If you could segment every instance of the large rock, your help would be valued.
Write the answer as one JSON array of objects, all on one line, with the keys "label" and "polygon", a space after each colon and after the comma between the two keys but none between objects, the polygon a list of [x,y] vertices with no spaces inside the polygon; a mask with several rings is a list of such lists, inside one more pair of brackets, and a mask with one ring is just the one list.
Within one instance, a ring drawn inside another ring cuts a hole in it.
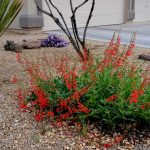
[{"label": "large rock", "polygon": [[150,54],[141,54],[140,56],[139,54],[139,59],[150,61]]},{"label": "large rock", "polygon": [[27,40],[23,40],[22,47],[25,49],[36,49],[41,47],[41,41],[39,40],[31,41]]}]

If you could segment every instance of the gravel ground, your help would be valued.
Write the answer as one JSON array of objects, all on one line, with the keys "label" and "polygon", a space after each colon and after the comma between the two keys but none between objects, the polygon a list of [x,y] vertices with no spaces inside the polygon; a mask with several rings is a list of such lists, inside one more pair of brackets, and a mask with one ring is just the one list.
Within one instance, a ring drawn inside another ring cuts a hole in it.
[{"label": "gravel ground", "polygon": [[[52,125],[52,123],[48,122],[37,123],[33,120],[33,116],[29,112],[25,113],[20,113],[15,95],[15,92],[17,88],[16,85],[10,83],[10,78],[19,72],[21,72],[20,76],[23,80],[27,80],[25,74],[21,66],[16,63],[15,57],[15,53],[7,51],[4,51],[3,46],[7,40],[13,40],[17,43],[21,43],[23,39],[29,40],[42,39],[48,35],[44,34],[33,34],[35,35],[17,34],[10,31],[0,38],[0,100],[1,104],[0,107],[0,150],[62,150],[95,150],[105,149],[103,148],[97,148],[105,143],[109,143],[114,138],[117,133],[114,133],[114,137],[111,137],[109,135],[101,133],[91,125],[87,129],[88,131],[86,136],[82,136],[78,134],[77,130],[74,126],[70,126],[66,125],[62,127],[57,127]],[[33,59],[39,57],[44,51],[51,57],[56,56],[56,53],[60,55],[69,53],[73,58],[76,53],[72,50],[72,46],[68,46],[67,48],[45,48],[33,50],[23,50],[23,54]],[[132,140],[130,142],[126,139],[123,140],[122,145],[115,145],[111,150],[126,150],[130,149],[137,150],[150,150],[150,137],[138,144],[134,144]],[[104,49],[107,44],[103,42],[89,41],[91,49],[93,54],[97,55],[103,52],[99,49]],[[140,63],[144,63],[145,67],[150,64],[150,62],[145,62],[141,60],[137,60],[138,55],[142,53],[150,53],[150,49],[136,47],[135,53],[132,58]]]}]

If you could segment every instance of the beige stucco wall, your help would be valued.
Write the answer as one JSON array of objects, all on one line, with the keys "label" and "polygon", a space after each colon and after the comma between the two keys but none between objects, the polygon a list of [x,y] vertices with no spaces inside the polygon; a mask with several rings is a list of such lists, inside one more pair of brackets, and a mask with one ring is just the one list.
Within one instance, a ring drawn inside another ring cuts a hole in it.
[{"label": "beige stucco wall", "polygon": [[37,14],[37,10],[36,6],[34,2],[34,0],[25,0],[24,3],[22,10],[20,12],[16,18],[11,25],[10,28],[15,29],[20,29],[19,20],[20,15],[32,15]]},{"label": "beige stucco wall", "polygon": [[150,21],[150,0],[136,0],[135,3],[135,18],[134,22],[135,22]]}]

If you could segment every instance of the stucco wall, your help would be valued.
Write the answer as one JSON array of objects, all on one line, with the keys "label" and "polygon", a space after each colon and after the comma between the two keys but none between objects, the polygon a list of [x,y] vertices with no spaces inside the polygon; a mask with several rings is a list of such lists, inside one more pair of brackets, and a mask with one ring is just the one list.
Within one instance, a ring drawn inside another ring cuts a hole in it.
[{"label": "stucco wall", "polygon": [[25,0],[24,3],[22,10],[20,12],[16,18],[11,25],[10,28],[15,29],[21,29],[20,26],[19,21],[19,17],[22,15],[32,15],[37,14],[37,10],[36,6],[34,2],[34,0]]}]

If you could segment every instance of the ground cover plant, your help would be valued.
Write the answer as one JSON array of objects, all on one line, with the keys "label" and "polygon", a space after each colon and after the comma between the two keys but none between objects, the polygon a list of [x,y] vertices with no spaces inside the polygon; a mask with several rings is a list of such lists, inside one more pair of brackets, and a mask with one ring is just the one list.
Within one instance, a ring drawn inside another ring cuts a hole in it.
[{"label": "ground cover plant", "polygon": [[68,42],[61,38],[57,35],[53,34],[49,34],[47,39],[42,40],[41,42],[41,46],[46,47],[66,47],[68,44]]},{"label": "ground cover plant", "polygon": [[[132,63],[127,59],[132,55],[135,44],[135,34],[134,34],[128,47],[122,50],[120,47],[120,36],[113,37],[108,48],[105,51],[102,59],[90,57],[87,54],[87,49],[84,49],[84,61],[70,61],[67,56],[61,57],[61,59],[56,59],[56,58],[49,60],[45,53],[42,58],[45,63],[40,63],[40,60],[32,62],[25,57],[22,57],[18,52],[17,57],[17,61],[22,64],[22,65],[30,77],[30,85],[29,89],[18,89],[18,97],[20,105],[20,109],[24,111],[32,111],[36,121],[41,121],[44,119],[54,119],[59,125],[65,120],[72,122],[77,122],[81,124],[83,130],[89,120],[94,122],[98,120],[103,122],[108,127],[112,129],[119,127],[126,129],[129,123],[139,124],[143,123],[148,125],[150,122],[150,83],[149,68],[143,71],[137,63]],[[12,81],[17,83],[17,78]]]}]

